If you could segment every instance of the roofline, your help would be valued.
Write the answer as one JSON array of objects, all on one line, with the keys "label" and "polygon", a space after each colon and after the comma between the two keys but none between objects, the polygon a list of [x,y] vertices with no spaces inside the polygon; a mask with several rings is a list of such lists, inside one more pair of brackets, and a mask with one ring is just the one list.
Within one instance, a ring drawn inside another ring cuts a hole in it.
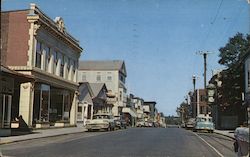
[{"label": "roofline", "polygon": [[[56,22],[46,14],[34,3],[30,3],[30,7],[29,11],[33,12],[31,11],[37,12],[37,15],[40,15],[38,20],[45,24],[52,25],[53,27],[49,26],[53,29],[51,30],[55,29],[54,31],[61,36],[66,40],[78,50],[80,54],[83,50],[84,49],[80,46],[80,42],[65,30],[64,33],[60,32],[58,29]],[[28,13],[27,17],[32,16],[34,15],[29,13]],[[47,23],[48,20],[49,23]],[[45,21],[46,19],[47,21]],[[54,27],[56,28],[53,28]]]},{"label": "roofline", "polygon": [[14,12],[18,12],[29,11],[29,9],[18,9],[16,10],[11,10],[1,11],[1,13],[5,13]]}]

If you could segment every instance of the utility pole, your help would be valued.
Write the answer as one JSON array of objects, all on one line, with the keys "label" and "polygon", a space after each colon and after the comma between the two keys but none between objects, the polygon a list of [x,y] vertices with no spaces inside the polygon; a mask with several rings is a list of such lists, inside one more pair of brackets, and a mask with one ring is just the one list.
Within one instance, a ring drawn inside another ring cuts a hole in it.
[{"label": "utility pole", "polygon": [[[196,105],[197,109],[196,112],[197,112],[196,116],[198,116],[200,113],[200,107],[199,102],[200,104],[199,99],[199,89],[197,89],[197,91],[196,95],[197,93],[196,98]],[[200,78],[194,75],[192,76],[193,80],[194,92],[194,94],[196,89],[195,88],[196,83],[196,79],[198,78]]]},{"label": "utility pole", "polygon": [[207,83],[206,79],[207,67],[207,55],[212,53],[207,51],[206,52],[200,51],[196,53],[202,55],[203,55],[204,61],[204,89],[206,89],[206,81]]}]

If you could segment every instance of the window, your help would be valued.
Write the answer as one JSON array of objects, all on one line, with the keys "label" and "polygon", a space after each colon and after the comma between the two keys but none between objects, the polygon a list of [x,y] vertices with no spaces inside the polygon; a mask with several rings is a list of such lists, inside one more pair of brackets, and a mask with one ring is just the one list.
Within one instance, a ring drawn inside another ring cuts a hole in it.
[{"label": "window", "polygon": [[53,73],[56,74],[56,71],[58,59],[57,52],[55,51],[53,51],[54,60],[53,67]]},{"label": "window", "polygon": [[44,47],[46,57],[45,66],[45,70],[48,71],[49,71],[49,65],[51,57],[50,50],[50,48],[46,46],[45,49]]},{"label": "window", "polygon": [[60,67],[60,76],[63,77],[64,73],[64,57],[62,53],[58,53],[58,59],[61,61],[60,64],[61,62]]},{"label": "window", "polygon": [[73,80],[75,73],[75,61],[74,60],[70,60],[71,63],[70,64],[73,68],[72,69],[72,73],[70,79],[71,80]]},{"label": "window", "polygon": [[125,82],[125,77],[122,75],[118,76],[120,77],[120,82],[121,80],[124,84]]},{"label": "window", "polygon": [[36,50],[36,58],[35,67],[40,68],[41,68],[41,64],[42,50],[42,46],[41,42],[37,41]]},{"label": "window", "polygon": [[119,96],[121,101],[122,99],[122,91],[120,91],[120,95]]},{"label": "window", "polygon": [[82,81],[86,81],[86,73],[82,73]]},{"label": "window", "polygon": [[97,81],[101,81],[101,75],[97,75],[96,79]]},{"label": "window", "polygon": [[68,76],[69,70],[68,66],[69,67],[69,61],[68,63],[69,58],[66,56],[64,56],[64,67],[66,64],[67,68],[66,66],[65,69],[66,67],[64,75],[66,79]]},{"label": "window", "polygon": [[107,80],[110,81],[112,81],[112,76],[107,76]]}]

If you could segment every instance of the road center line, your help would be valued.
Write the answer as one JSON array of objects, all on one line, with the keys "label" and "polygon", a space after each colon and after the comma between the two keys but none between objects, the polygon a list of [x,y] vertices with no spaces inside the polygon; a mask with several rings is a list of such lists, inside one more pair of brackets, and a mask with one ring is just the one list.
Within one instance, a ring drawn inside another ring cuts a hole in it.
[{"label": "road center line", "polygon": [[197,134],[195,132],[194,134],[198,137],[209,146],[221,157],[224,157],[224,155],[223,155],[215,148],[206,141],[201,137]]}]

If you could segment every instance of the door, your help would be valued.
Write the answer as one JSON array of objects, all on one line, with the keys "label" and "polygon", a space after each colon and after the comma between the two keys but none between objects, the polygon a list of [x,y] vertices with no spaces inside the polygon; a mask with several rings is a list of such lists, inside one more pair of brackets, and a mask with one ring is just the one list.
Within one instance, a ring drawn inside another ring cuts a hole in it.
[{"label": "door", "polygon": [[0,107],[1,107],[0,112],[1,110],[2,114],[0,118],[0,127],[3,128],[10,128],[11,114],[11,103],[12,97],[11,95],[3,94],[2,97],[2,105]]}]

